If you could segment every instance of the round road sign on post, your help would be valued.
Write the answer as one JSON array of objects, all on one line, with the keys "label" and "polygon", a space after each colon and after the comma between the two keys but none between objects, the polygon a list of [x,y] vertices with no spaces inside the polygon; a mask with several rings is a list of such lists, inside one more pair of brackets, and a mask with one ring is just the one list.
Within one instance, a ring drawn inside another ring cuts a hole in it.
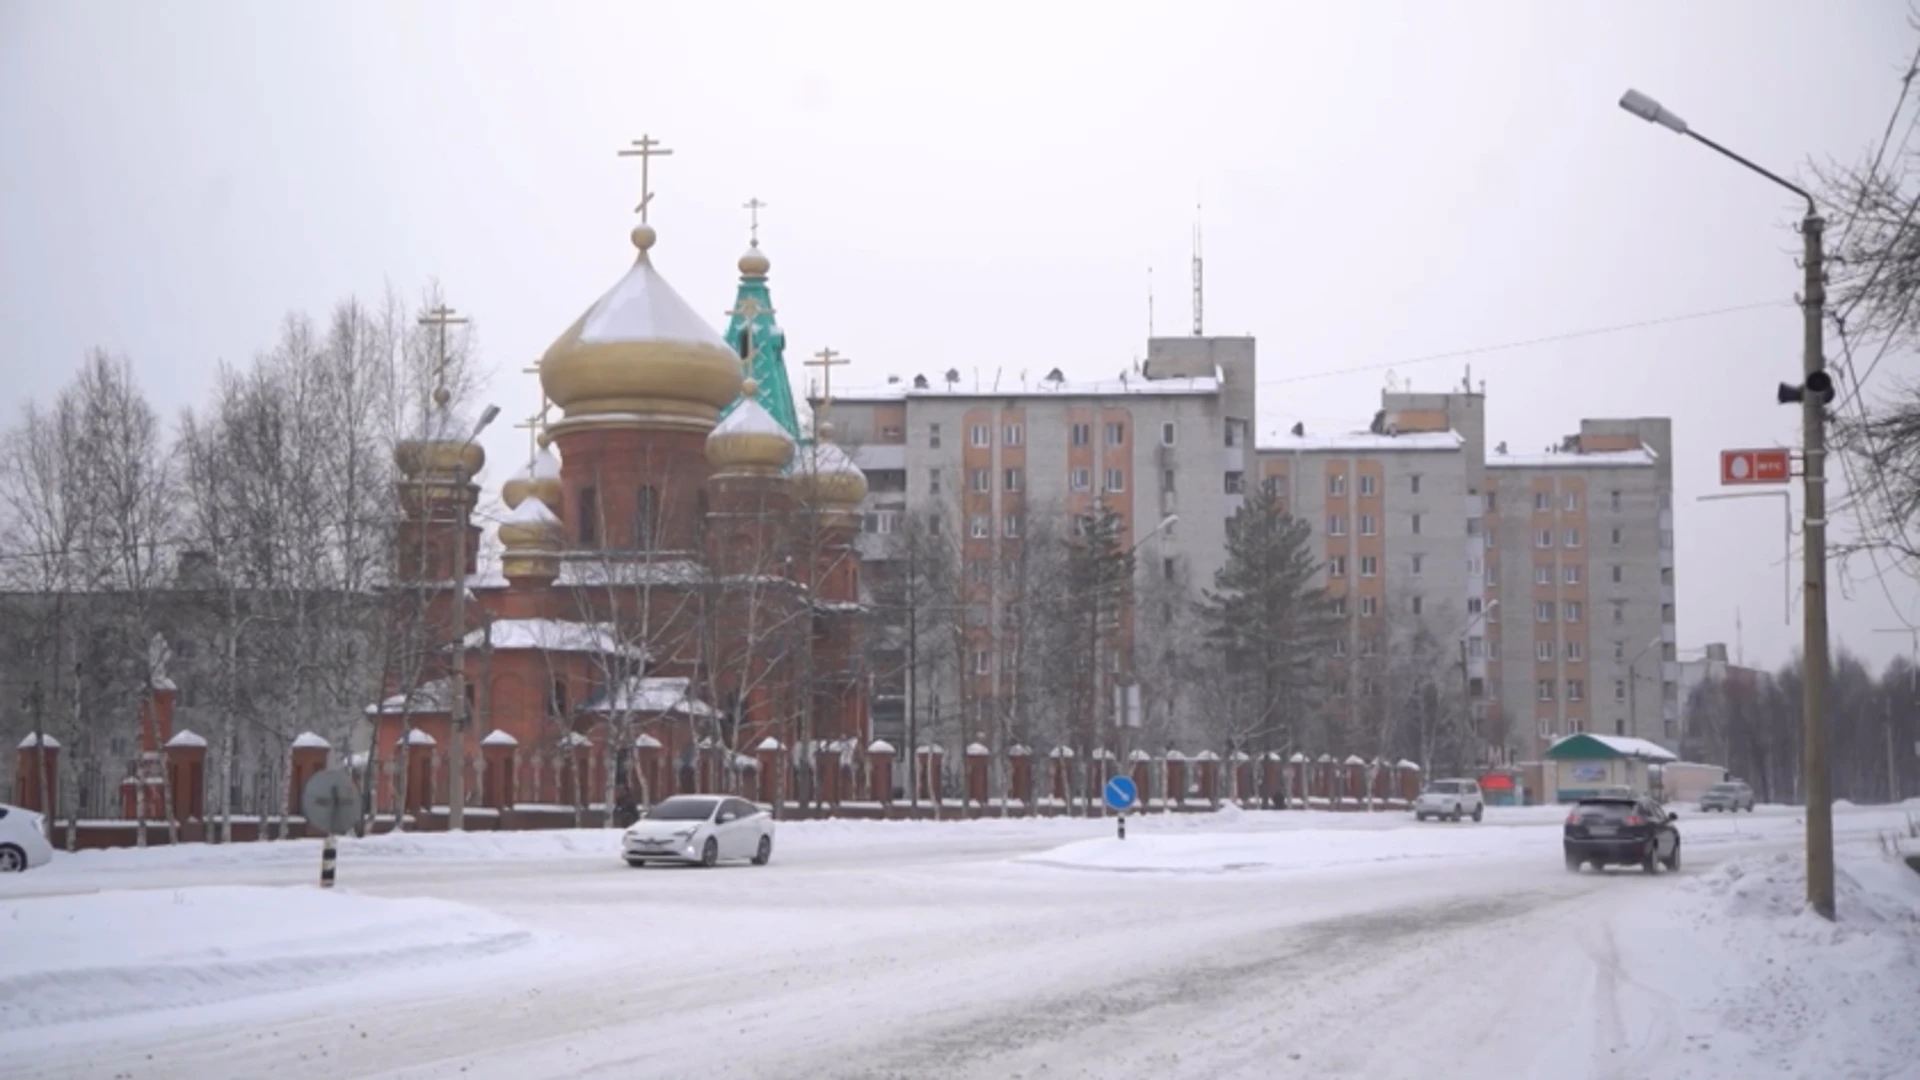
[{"label": "round road sign on post", "polygon": [[1118,839],[1124,840],[1126,836],[1125,825],[1125,812],[1136,804],[1138,797],[1137,787],[1130,776],[1120,775],[1109,779],[1102,790],[1106,805],[1118,814],[1117,833]]},{"label": "round road sign on post", "polygon": [[336,837],[354,830],[361,820],[360,796],[347,770],[329,769],[317,773],[310,778],[302,792],[302,811],[309,825],[325,832],[323,847],[320,885],[324,890],[334,885],[336,854]]}]

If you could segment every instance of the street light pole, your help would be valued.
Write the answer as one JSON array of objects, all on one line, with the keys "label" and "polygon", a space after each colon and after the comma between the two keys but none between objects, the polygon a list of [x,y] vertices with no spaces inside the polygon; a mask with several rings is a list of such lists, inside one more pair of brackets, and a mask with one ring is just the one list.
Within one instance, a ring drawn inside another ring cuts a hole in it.
[{"label": "street light pole", "polygon": [[467,703],[465,672],[465,602],[467,591],[467,532],[470,521],[465,501],[469,479],[463,455],[465,450],[498,415],[499,408],[490,404],[456,453],[455,518],[452,617],[454,636],[452,667],[450,682],[452,729],[449,750],[448,831],[462,831],[464,826],[466,740],[471,718]]},{"label": "street light pole", "polygon": [[1795,194],[1807,204],[1800,231],[1803,239],[1803,382],[1779,385],[1778,403],[1800,405],[1802,413],[1804,507],[1803,784],[1805,794],[1807,902],[1818,914],[1830,920],[1835,918],[1833,834],[1826,706],[1830,663],[1827,620],[1825,459],[1826,455],[1825,407],[1834,397],[1833,381],[1824,368],[1823,331],[1825,288],[1822,239],[1825,225],[1812,196],[1804,189],[1690,129],[1686,122],[1643,93],[1629,89],[1618,104],[1631,114],[1691,138]]}]

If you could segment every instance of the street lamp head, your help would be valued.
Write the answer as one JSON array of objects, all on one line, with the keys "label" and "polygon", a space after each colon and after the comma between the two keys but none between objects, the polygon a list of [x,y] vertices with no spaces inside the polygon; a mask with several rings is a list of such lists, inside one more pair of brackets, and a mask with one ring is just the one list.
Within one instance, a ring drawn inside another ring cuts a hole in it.
[{"label": "street lamp head", "polygon": [[1161,521],[1157,527],[1159,529],[1164,529],[1172,527],[1179,519],[1178,513],[1168,513]]},{"label": "street lamp head", "polygon": [[473,437],[477,437],[482,431],[496,419],[500,412],[498,405],[489,404],[481,415],[473,430]]},{"label": "street lamp head", "polygon": [[1658,124],[1680,134],[1688,134],[1688,125],[1683,119],[1665,109],[1654,99],[1636,90],[1628,89],[1619,102],[1620,107],[1643,120]]}]

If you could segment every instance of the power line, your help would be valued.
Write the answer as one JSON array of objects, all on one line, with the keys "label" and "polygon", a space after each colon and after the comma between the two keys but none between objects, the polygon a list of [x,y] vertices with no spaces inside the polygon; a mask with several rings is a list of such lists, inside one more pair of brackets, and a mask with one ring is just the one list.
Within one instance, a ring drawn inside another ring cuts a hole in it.
[{"label": "power line", "polygon": [[1273,386],[1351,374],[1392,369],[1409,365],[1489,354],[1562,342],[1603,336],[1635,330],[1789,305],[1792,301],[1771,300],[1568,332],[1510,342],[1423,355],[1397,361],[1321,371],[1258,382],[1257,386]]}]

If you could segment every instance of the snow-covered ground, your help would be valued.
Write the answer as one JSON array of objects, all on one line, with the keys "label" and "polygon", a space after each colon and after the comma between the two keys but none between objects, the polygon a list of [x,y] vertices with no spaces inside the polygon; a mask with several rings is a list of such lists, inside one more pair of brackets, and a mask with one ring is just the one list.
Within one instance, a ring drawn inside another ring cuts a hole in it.
[{"label": "snow-covered ground", "polygon": [[1882,853],[1880,837],[1905,828],[1913,806],[1839,810],[1842,922],[1835,927],[1798,911],[1800,822],[1790,808],[1726,817],[1685,813],[1681,874],[1565,873],[1558,853],[1559,809],[1492,810],[1485,824],[1413,824],[1404,814],[1230,813],[1133,819],[1123,842],[1106,819],[786,823],[767,868],[629,870],[617,860],[617,834],[603,831],[379,837],[342,843],[339,890],[317,890],[317,841],[83,853],[0,881],[0,1075],[10,1077],[622,1077],[1197,1077],[1529,1078],[1920,1077],[1920,876]]}]

